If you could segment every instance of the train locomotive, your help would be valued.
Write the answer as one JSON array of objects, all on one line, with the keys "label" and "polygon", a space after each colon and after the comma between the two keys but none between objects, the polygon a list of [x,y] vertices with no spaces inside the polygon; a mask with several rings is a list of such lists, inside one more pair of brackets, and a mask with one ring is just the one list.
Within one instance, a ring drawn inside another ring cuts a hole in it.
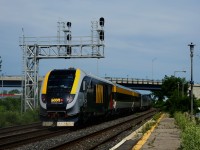
[{"label": "train locomotive", "polygon": [[80,69],[69,68],[71,69],[67,69],[53,70],[46,74],[42,84],[40,98],[40,116],[43,126],[74,126],[78,121],[86,118],[92,116],[101,116],[116,114],[120,112],[130,111],[132,112],[137,111],[142,109],[146,109],[150,107],[151,103],[149,98],[140,94],[140,93],[133,90],[117,84],[115,84],[109,81],[86,73]]}]

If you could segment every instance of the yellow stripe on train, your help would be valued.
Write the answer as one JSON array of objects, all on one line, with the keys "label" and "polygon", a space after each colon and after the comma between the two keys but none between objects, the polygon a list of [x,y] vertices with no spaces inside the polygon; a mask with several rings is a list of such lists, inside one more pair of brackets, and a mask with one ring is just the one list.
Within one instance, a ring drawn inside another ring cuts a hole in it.
[{"label": "yellow stripe on train", "polygon": [[47,84],[49,76],[51,71],[49,71],[45,76],[44,80],[43,81],[42,90],[42,94],[46,94],[47,90]]},{"label": "yellow stripe on train", "polygon": [[133,96],[138,96],[141,95],[136,92],[125,89],[121,88],[122,87],[113,86],[112,91],[112,92],[117,93],[119,93]]},{"label": "yellow stripe on train", "polygon": [[70,95],[71,94],[76,94],[78,90],[78,84],[80,80],[81,72],[81,70],[79,69],[76,70],[75,78],[72,88]]}]

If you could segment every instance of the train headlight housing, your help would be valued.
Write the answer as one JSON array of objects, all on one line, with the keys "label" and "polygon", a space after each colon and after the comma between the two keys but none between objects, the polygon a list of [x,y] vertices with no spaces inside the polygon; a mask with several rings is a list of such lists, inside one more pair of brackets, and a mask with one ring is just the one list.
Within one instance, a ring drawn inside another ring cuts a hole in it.
[{"label": "train headlight housing", "polygon": [[66,100],[68,104],[72,102],[74,98],[75,95],[70,95],[72,94],[68,95],[67,94]]},{"label": "train headlight housing", "polygon": [[46,98],[46,94],[42,94],[41,97],[42,102],[45,103],[47,102]]}]

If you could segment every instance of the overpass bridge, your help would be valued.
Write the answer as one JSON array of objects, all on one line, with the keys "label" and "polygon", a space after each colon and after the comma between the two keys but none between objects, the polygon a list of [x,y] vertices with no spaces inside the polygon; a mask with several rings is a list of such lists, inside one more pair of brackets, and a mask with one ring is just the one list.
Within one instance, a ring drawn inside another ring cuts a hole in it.
[{"label": "overpass bridge", "polygon": [[144,79],[128,78],[116,78],[110,77],[106,77],[104,78],[114,83],[116,83],[122,85],[126,87],[128,87],[135,90],[159,90],[161,89],[162,81],[163,80],[154,80]]},{"label": "overpass bridge", "polygon": [[[22,81],[23,77],[21,76],[0,76],[0,87],[9,87],[7,88],[12,87],[14,88],[15,87],[22,87]],[[44,77],[40,77],[39,80],[40,84],[42,82],[43,78]]]},{"label": "overpass bridge", "polygon": [[[126,78],[118,78],[106,77],[104,78],[114,83],[116,83],[133,89],[138,90],[160,90],[162,84],[162,80],[150,80],[144,79]],[[1,76],[0,79],[0,87],[14,87],[12,88],[18,87],[22,87],[22,76]],[[39,83],[40,85],[44,77],[39,77]]]},{"label": "overpass bridge", "polygon": [[20,76],[1,76],[0,79],[0,87],[21,87],[22,85],[22,77]]},{"label": "overpass bridge", "polygon": [[[151,80],[145,79],[127,78],[121,78],[105,77],[105,79],[106,79],[114,83],[115,83],[131,88],[135,90],[161,90],[162,80]],[[6,87],[17,88],[22,87],[22,76],[0,76],[0,88],[2,87]],[[200,98],[200,84],[194,84],[194,93],[197,98]],[[39,77],[39,85],[40,85],[43,79],[43,77]],[[189,88],[190,90],[190,87]]]}]

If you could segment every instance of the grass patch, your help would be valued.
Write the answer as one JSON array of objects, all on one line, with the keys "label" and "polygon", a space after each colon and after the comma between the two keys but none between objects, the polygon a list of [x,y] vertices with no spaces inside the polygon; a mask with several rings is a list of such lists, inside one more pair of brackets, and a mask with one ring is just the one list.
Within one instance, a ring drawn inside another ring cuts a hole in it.
[{"label": "grass patch", "polygon": [[160,112],[158,113],[157,113],[153,116],[152,120],[145,124],[144,127],[143,127],[141,132],[142,132],[143,135],[145,133],[152,128],[152,126],[154,126],[159,118],[160,118],[162,113]]},{"label": "grass patch", "polygon": [[4,99],[0,99],[0,128],[5,127],[18,125],[29,124],[34,122],[38,122],[39,120],[39,113],[38,109],[32,110],[28,110],[25,112],[21,114],[21,100],[18,98],[6,98]]},{"label": "grass patch", "polygon": [[199,150],[200,148],[200,125],[196,124],[196,122],[191,120],[189,116],[189,115],[181,113],[182,112],[176,112],[174,115],[176,122],[180,128],[181,130],[181,143],[182,149],[187,150]]},{"label": "grass patch", "polygon": [[28,111],[22,114],[16,111],[8,111],[0,112],[0,128],[5,127],[19,125],[29,124],[35,122],[39,122],[39,119],[38,110],[28,110]]},{"label": "grass patch", "polygon": [[145,134],[148,130],[150,130],[153,125],[155,125],[156,122],[155,121],[151,121],[147,123],[146,123],[144,127],[143,127],[141,132],[143,133],[141,134]]}]

